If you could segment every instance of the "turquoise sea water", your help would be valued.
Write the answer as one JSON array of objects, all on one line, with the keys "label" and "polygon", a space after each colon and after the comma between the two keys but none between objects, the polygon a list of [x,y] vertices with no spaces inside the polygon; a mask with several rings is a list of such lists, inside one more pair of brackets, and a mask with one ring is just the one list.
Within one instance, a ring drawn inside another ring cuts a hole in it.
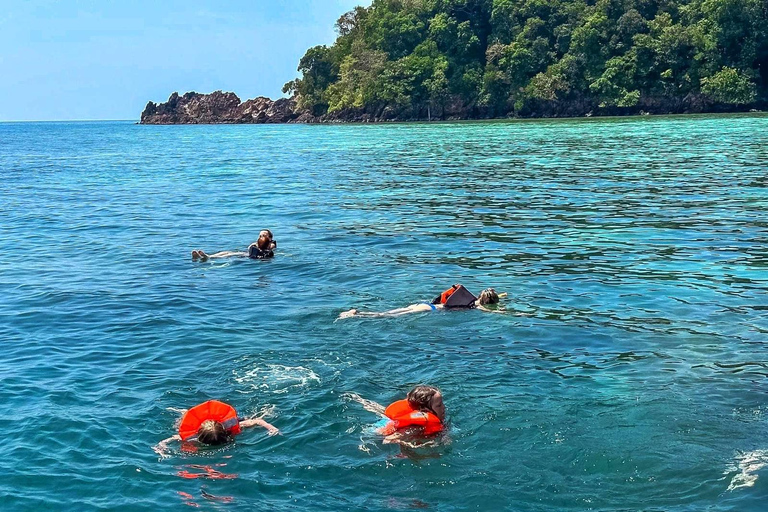
[{"label": "turquoise sea water", "polygon": [[[765,510],[768,494],[768,120],[764,115],[369,126],[139,126],[128,123],[0,124],[0,300],[1,508],[7,510],[210,510],[507,510],[511,511],[654,510]],[[386,405],[422,381],[442,387],[452,429],[444,446],[413,454],[380,442],[369,428],[378,419],[344,396],[351,391]],[[151,447],[174,432],[177,411],[210,398],[226,399],[245,415],[273,406],[270,421],[284,432],[278,438],[250,429],[224,449],[159,457]],[[343,309],[383,310],[427,300],[457,281],[476,292],[489,285],[508,293],[507,314],[440,312],[396,318],[334,320]],[[189,251],[243,249],[267,226],[279,242],[276,259],[192,262]]]}]

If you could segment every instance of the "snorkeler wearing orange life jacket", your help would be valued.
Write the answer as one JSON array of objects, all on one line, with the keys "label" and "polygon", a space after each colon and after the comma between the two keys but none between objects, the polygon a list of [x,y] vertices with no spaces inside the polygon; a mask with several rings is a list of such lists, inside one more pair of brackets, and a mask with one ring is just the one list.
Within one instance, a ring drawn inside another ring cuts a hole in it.
[{"label": "snorkeler wearing orange life jacket", "polygon": [[500,298],[506,297],[506,293],[499,294],[492,288],[484,289],[477,298],[462,285],[456,284],[443,292],[431,302],[422,302],[405,307],[382,312],[363,312],[353,309],[340,313],[339,319],[348,318],[353,316],[382,317],[400,316],[405,314],[434,311],[440,309],[478,309],[482,311],[494,311],[483,306],[498,303]]},{"label": "snorkeler wearing orange life jacket", "polygon": [[191,442],[196,441],[202,444],[215,446],[224,444],[233,440],[234,436],[241,433],[242,429],[255,426],[261,426],[267,429],[269,436],[279,434],[279,430],[260,417],[255,417],[247,419],[239,418],[235,409],[228,404],[214,400],[210,400],[185,411],[178,428],[178,434],[160,442],[153,450],[162,456],[166,456],[167,444],[173,441]]},{"label": "snorkeler wearing orange life jacket", "polygon": [[444,431],[445,408],[440,390],[432,386],[420,385],[412,389],[407,395],[406,399],[397,401],[391,404],[384,410],[384,414],[389,420],[385,425],[376,431],[383,435],[390,436],[398,432],[415,427],[421,428],[418,433],[425,435],[431,435]]},{"label": "snorkeler wearing orange life jacket", "polygon": [[182,441],[198,440],[203,443],[213,445],[224,444],[230,438],[242,432],[236,409],[228,404],[214,400],[210,400],[190,409],[183,415],[179,428],[179,436]]}]

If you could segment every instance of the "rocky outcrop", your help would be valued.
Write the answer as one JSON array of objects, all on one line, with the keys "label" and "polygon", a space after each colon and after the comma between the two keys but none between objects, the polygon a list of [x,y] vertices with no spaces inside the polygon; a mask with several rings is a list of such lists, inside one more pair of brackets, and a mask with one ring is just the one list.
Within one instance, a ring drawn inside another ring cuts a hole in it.
[{"label": "rocky outcrop", "polygon": [[141,124],[251,124],[284,123],[290,122],[299,117],[294,100],[285,98],[274,100],[264,97],[260,97],[242,102],[236,93],[217,91],[209,94],[189,92],[181,96],[174,91],[167,102],[157,104],[150,101],[141,115]]}]

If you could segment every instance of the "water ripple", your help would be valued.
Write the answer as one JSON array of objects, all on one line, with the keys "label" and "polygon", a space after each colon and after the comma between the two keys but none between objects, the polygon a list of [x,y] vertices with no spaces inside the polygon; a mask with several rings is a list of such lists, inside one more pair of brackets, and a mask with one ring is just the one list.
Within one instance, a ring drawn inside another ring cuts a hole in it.
[{"label": "water ripple", "polygon": [[[763,510],[765,495],[768,289],[768,117],[732,116],[355,126],[220,126],[152,127],[121,123],[0,124],[0,252],[1,401],[12,414],[4,430],[16,433],[0,445],[1,493],[12,510],[116,509],[335,510],[343,509],[528,510]],[[383,444],[371,431],[377,417],[344,398],[350,392],[387,404],[423,381],[443,388],[451,429],[441,446],[413,453]],[[173,433],[181,409],[210,398],[230,401],[242,415],[266,412],[284,435],[269,438],[262,430],[248,431],[226,448],[192,453],[178,449],[161,461],[150,447]],[[345,309],[384,310],[427,300],[457,281],[476,291],[488,286],[510,293],[503,314],[449,311],[395,318],[334,320]],[[275,260],[191,262],[190,250],[244,249],[267,226],[280,242]]]}]

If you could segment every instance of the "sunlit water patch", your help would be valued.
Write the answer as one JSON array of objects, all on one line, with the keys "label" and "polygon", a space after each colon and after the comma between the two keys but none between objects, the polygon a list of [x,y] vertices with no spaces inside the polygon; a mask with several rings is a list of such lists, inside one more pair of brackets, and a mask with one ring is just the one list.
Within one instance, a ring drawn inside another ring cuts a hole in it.
[{"label": "sunlit water patch", "polygon": [[768,450],[757,450],[751,452],[741,453],[736,456],[734,462],[726,467],[726,474],[731,474],[733,475],[729,484],[727,490],[730,491],[746,487],[752,487],[757,481],[759,472],[768,465]]},{"label": "sunlit water patch", "polygon": [[[763,510],[768,499],[766,406],[768,310],[768,117],[730,116],[354,126],[138,126],[128,123],[0,124],[0,288],[1,400],[8,412],[0,450],[1,494],[8,510],[188,510],[404,510]],[[444,441],[417,451],[382,443],[374,428],[379,418],[348,398],[353,393],[386,405],[418,383],[434,383],[444,391],[450,429]],[[163,459],[151,447],[173,433],[182,410],[210,398],[228,401],[243,415],[265,414],[283,433],[270,438],[262,429],[249,429],[224,448],[188,452],[177,446]],[[448,311],[382,319],[336,317],[349,308],[380,311],[429,300],[456,281],[477,293],[488,285],[509,293],[504,314]],[[274,232],[279,245],[274,261],[191,261],[191,250],[244,250],[265,226]]]},{"label": "sunlit water patch", "polygon": [[295,367],[271,364],[264,367],[247,368],[234,372],[236,382],[244,387],[244,393],[255,390],[275,394],[294,392],[313,384],[321,384],[321,378],[311,369],[300,366]]}]

